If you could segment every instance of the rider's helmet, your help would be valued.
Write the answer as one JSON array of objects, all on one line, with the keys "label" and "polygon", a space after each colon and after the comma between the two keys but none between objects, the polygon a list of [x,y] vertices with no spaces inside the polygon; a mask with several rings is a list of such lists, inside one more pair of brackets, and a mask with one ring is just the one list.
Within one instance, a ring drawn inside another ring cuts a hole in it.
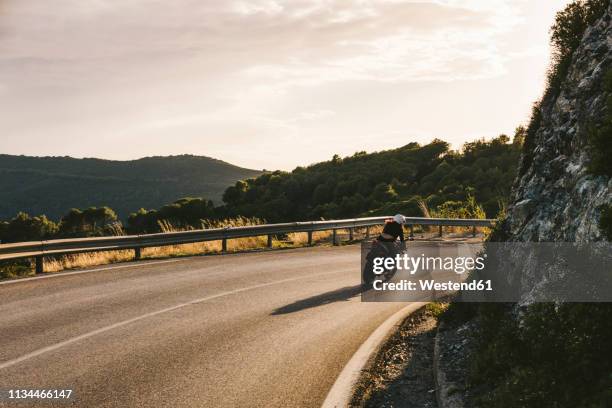
[{"label": "rider's helmet", "polygon": [[393,221],[397,223],[402,225],[405,224],[406,220],[404,216],[400,214],[396,214],[393,218]]}]

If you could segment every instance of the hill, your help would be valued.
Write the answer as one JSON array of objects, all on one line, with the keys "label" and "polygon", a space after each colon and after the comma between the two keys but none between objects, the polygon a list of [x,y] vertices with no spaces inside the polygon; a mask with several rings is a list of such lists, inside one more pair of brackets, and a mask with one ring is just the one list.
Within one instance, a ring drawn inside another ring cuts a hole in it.
[{"label": "hill", "polygon": [[242,168],[209,157],[186,155],[163,157],[150,157],[129,161],[116,161],[91,158],[79,159],[68,157],[35,157],[7,155],[1,154],[0,159],[0,219],[9,219],[21,210],[31,214],[44,214],[56,220],[72,208],[86,208],[92,206],[108,206],[114,209],[121,218],[126,218],[128,214],[141,208],[156,208],[185,196],[203,196],[218,202],[226,188],[239,180],[260,175],[261,171]]},{"label": "hill", "polygon": [[170,203],[156,210],[135,212],[128,217],[127,230],[132,233],[151,233],[160,231],[160,222],[168,222],[176,226],[201,228],[203,220],[242,217],[253,217],[270,222],[283,222],[403,213],[408,216],[422,216],[425,211],[434,217],[469,218],[494,217],[504,210],[517,169],[518,161],[526,129],[518,127],[512,143],[507,135],[502,135],[489,141],[479,140],[467,143],[458,151],[450,149],[448,143],[437,139],[426,145],[411,143],[399,148],[371,153],[359,152],[344,158],[335,155],[331,160],[297,168],[290,172],[281,171],[267,172],[260,176],[238,181],[223,193],[223,205],[214,206],[206,200],[193,198]]},{"label": "hill", "polygon": [[400,148],[372,153],[359,152],[349,157],[342,158],[336,155],[332,160],[298,168],[290,172],[277,171],[264,174],[256,178],[238,182],[227,189],[223,197],[228,215],[254,216],[271,221],[290,221],[307,219],[348,217],[371,213],[390,213],[399,212],[413,216],[423,215],[419,203],[422,199],[430,208],[450,217],[454,207],[460,207],[471,198],[475,198],[488,217],[495,217],[508,197],[515,174],[524,133],[524,128],[518,128],[513,143],[508,136],[503,135],[489,141],[479,140],[465,144],[460,151],[451,150],[448,143],[441,140],[435,140],[426,145],[411,143]]}]

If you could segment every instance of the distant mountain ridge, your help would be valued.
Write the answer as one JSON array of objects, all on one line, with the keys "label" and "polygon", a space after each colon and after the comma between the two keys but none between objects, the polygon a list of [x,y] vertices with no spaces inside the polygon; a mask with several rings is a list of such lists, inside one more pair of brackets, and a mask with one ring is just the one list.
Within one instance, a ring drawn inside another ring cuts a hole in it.
[{"label": "distant mountain ridge", "polygon": [[188,155],[147,157],[136,160],[120,161],[91,158],[78,159],[70,157],[37,157],[0,154],[0,219],[9,219],[21,210],[33,215],[44,214],[53,219],[59,218],[71,208],[84,208],[92,206],[110,206],[123,218],[140,208],[156,208],[184,197],[191,196],[205,197],[219,203],[225,189],[236,181],[260,175],[262,171],[242,168],[217,159],[201,156]]}]

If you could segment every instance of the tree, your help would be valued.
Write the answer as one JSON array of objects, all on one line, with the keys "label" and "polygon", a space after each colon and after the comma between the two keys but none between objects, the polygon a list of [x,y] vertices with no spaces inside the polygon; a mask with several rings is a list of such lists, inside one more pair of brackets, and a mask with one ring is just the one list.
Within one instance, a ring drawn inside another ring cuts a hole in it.
[{"label": "tree", "polygon": [[527,130],[524,126],[520,125],[515,129],[515,133],[513,138],[512,143],[517,146],[522,147],[526,138]]},{"label": "tree", "polygon": [[136,212],[129,215],[128,220],[128,233],[134,234],[143,233],[143,234],[160,232],[160,227],[158,221],[158,216],[156,210],[152,210],[148,211],[142,208]]},{"label": "tree", "polygon": [[554,57],[558,60],[564,59],[573,53],[578,46],[586,29],[590,25],[604,13],[609,5],[609,0],[579,0],[569,4],[565,9],[557,13],[554,24],[551,29],[551,43],[553,47]]},{"label": "tree", "polygon": [[59,226],[59,232],[61,236],[68,237],[76,237],[99,236],[108,235],[120,228],[120,223],[118,222],[116,213],[110,207],[91,207],[84,210],[76,209],[71,209],[66,215],[61,218]]},{"label": "tree", "polygon": [[372,195],[373,199],[378,201],[382,203],[393,201],[397,198],[397,194],[391,185],[384,183],[379,183],[375,188]]},{"label": "tree", "polygon": [[52,221],[43,215],[30,217],[27,213],[21,212],[8,222],[4,222],[0,227],[0,240],[2,243],[17,242],[34,241],[48,239],[54,236],[57,232],[57,225]]},{"label": "tree", "polygon": [[233,186],[228,187],[223,194],[222,199],[226,204],[231,205],[238,205],[244,196],[244,192],[247,190],[248,186],[245,181],[240,180]]}]

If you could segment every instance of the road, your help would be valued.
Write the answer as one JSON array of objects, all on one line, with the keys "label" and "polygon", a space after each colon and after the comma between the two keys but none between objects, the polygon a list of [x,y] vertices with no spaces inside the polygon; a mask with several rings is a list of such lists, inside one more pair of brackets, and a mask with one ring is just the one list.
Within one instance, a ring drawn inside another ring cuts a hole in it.
[{"label": "road", "polygon": [[[73,389],[75,400],[58,402],[56,406],[106,407],[319,407],[338,375],[357,349],[382,322],[406,304],[400,303],[361,303],[359,293],[359,245],[332,248],[324,247],[200,257],[119,265],[97,271],[0,285],[0,388]],[[3,400],[0,406],[28,406]],[[53,406],[46,401],[39,406]]]}]

